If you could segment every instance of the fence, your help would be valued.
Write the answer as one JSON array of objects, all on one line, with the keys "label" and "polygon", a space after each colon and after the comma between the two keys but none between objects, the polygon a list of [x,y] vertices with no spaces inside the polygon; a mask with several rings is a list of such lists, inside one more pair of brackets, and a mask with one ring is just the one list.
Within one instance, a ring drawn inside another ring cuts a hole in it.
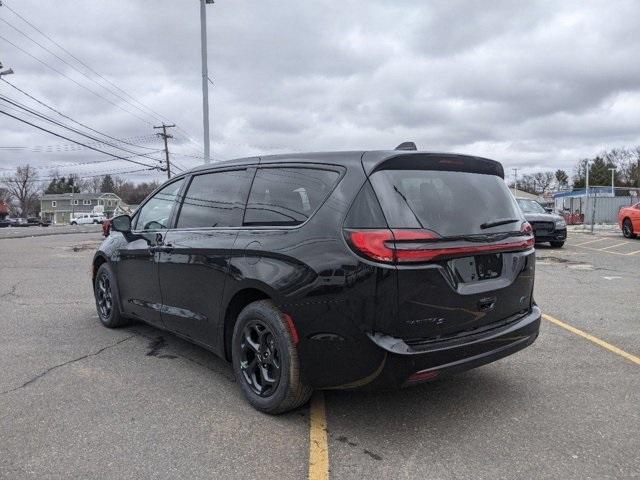
[{"label": "fence", "polygon": [[638,189],[615,188],[615,196],[594,189],[594,194],[590,192],[588,197],[585,196],[584,191],[576,193],[575,197],[569,195],[555,198],[555,209],[559,212],[563,214],[568,224],[579,224],[583,223],[587,224],[598,223],[617,223],[618,212],[622,207],[632,205],[640,201]]}]

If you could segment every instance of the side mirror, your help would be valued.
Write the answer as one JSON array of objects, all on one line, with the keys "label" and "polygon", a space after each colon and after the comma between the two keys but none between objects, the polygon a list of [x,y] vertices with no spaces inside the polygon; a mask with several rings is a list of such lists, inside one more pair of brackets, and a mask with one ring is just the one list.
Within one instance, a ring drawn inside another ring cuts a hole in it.
[{"label": "side mirror", "polygon": [[131,232],[131,217],[128,215],[121,215],[114,217],[111,221],[111,226],[112,230],[127,234]]}]

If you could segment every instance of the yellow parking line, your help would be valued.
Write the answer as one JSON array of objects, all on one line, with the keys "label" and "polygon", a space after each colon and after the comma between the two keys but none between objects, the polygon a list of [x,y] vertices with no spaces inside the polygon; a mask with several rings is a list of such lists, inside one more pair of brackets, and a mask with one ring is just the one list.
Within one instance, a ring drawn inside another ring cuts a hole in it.
[{"label": "yellow parking line", "polygon": [[311,402],[310,411],[310,424],[309,463],[308,476],[309,480],[328,480],[329,476],[329,466],[326,417],[324,396],[322,392],[318,391],[314,395]]},{"label": "yellow parking line", "polygon": [[605,237],[606,238],[601,238],[577,244],[573,245],[576,246],[580,246],[589,244],[605,240],[609,239]]},{"label": "yellow parking line", "polygon": [[630,242],[621,242],[623,243],[616,244],[609,246],[601,248],[600,250],[604,250],[621,246],[628,244]]},{"label": "yellow parking line", "polygon": [[543,314],[542,317],[547,320],[557,325],[598,345],[616,354],[625,358],[638,365],[640,365],[640,357],[634,355],[622,350],[619,348],[609,343],[583,331],[565,323],[547,314]]}]

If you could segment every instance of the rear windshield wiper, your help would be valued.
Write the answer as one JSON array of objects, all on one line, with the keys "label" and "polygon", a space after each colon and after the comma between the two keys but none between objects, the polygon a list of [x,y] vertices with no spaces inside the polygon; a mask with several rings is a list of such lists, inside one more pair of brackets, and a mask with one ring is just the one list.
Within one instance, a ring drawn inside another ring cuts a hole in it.
[{"label": "rear windshield wiper", "polygon": [[517,222],[521,220],[519,219],[510,219],[506,218],[508,219],[498,219],[494,221],[482,223],[480,226],[481,229],[485,229],[490,228],[497,226],[504,225]]}]

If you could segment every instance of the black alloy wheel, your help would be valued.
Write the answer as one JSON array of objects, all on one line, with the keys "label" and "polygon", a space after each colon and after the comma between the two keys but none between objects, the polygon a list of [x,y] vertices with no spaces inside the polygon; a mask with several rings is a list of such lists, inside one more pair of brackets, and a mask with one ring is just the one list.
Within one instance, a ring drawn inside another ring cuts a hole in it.
[{"label": "black alloy wheel", "polygon": [[301,378],[300,363],[297,348],[297,335],[293,336],[289,324],[290,320],[271,300],[259,300],[249,304],[240,312],[235,323],[229,346],[234,373],[240,388],[248,402],[255,408],[268,414],[279,414],[299,407],[308,401],[312,393],[312,388],[304,384]]},{"label": "black alloy wheel", "polygon": [[107,273],[103,272],[98,278],[96,284],[96,299],[99,313],[103,321],[107,321],[110,319],[113,308],[113,296],[110,279]]},{"label": "black alloy wheel", "polygon": [[129,324],[130,320],[121,314],[119,306],[119,292],[116,277],[110,265],[104,262],[98,269],[94,282],[94,293],[97,311],[100,320],[103,325],[109,328],[116,328]]},{"label": "black alloy wheel", "polygon": [[244,379],[254,393],[262,397],[269,397],[275,392],[280,381],[282,368],[279,348],[274,334],[264,322],[256,319],[249,322],[242,331],[240,347],[240,366]]},{"label": "black alloy wheel", "polygon": [[623,229],[622,227],[624,237],[629,238],[635,238],[636,236],[633,231],[633,229],[632,222],[628,218],[624,220],[623,225]]}]

